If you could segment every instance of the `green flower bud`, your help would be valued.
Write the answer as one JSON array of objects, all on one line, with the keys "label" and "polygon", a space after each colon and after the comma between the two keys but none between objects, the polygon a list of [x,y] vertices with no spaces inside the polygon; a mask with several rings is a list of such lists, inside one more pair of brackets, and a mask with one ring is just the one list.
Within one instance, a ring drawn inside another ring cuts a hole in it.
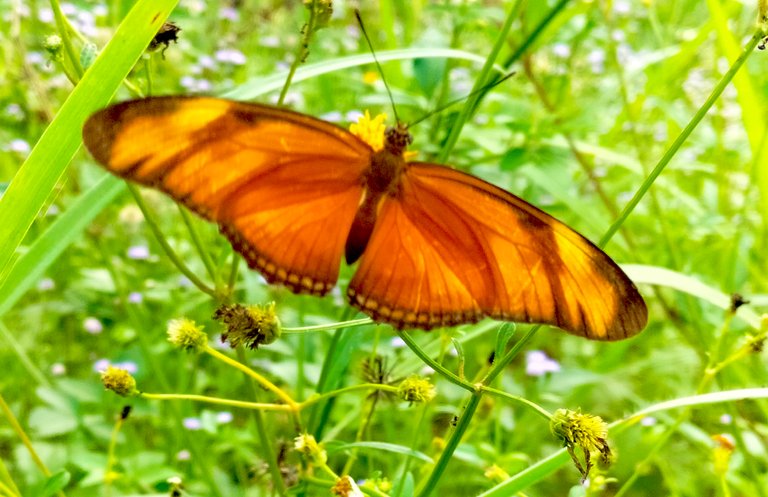
[{"label": "green flower bud", "polygon": [[168,340],[174,345],[185,350],[198,351],[206,346],[208,339],[207,335],[203,330],[202,326],[198,326],[194,321],[186,318],[179,318],[169,322],[167,330]]}]

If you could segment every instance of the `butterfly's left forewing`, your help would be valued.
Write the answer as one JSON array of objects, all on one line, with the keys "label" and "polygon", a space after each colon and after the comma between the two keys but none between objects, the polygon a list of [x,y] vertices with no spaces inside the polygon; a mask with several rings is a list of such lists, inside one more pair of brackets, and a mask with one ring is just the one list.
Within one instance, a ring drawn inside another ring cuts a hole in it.
[{"label": "butterfly's left forewing", "polygon": [[511,194],[472,176],[446,167],[423,163],[410,163],[402,177],[399,192],[383,202],[373,234],[348,291],[351,303],[377,319],[401,328],[446,326],[476,320],[484,315],[505,320],[553,324],[575,334],[593,339],[610,340],[625,338],[638,332],[645,326],[647,315],[645,304],[633,284],[608,256],[580,235],[550,216]]},{"label": "butterfly's left forewing", "polygon": [[83,133],[85,144],[96,159],[110,171],[125,178],[164,191],[202,216],[219,224],[222,231],[253,268],[260,270],[270,282],[285,284],[295,292],[324,294],[335,284],[344,243],[362,194],[361,176],[370,163],[371,148],[345,130],[328,123],[283,109],[205,97],[158,97],[120,103],[94,114],[86,123]]}]

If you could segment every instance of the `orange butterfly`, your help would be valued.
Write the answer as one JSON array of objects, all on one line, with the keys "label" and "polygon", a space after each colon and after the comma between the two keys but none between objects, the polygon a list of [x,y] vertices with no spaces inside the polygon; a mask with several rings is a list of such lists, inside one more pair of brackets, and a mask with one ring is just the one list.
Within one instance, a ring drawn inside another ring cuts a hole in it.
[{"label": "orange butterfly", "polygon": [[404,152],[412,139],[404,125],[389,129],[379,151],[354,134],[335,125],[285,109],[206,97],[158,97],[124,102],[99,111],[88,119],[83,130],[84,143],[95,158],[113,174],[163,191],[204,218],[215,221],[236,250],[271,283],[283,284],[296,293],[327,294],[337,282],[342,251],[348,264],[359,263],[347,291],[349,303],[374,319],[397,328],[430,328],[474,322],[486,316],[502,320],[552,324],[577,335],[604,341],[630,337],[643,329],[648,318],[645,303],[632,282],[607,255],[575,231],[512,194],[468,174],[442,165],[405,161]]}]

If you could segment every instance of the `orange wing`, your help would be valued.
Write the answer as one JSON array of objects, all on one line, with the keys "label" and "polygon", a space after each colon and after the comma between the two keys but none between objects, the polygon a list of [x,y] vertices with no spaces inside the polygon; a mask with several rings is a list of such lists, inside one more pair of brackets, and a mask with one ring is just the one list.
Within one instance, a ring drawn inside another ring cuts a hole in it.
[{"label": "orange wing", "polygon": [[577,335],[600,340],[615,340],[628,337],[642,330],[648,320],[646,307],[634,284],[608,256],[585,238],[552,217],[513,195],[477,178],[447,167],[423,163],[410,163],[402,177],[398,194],[383,201],[373,233],[348,290],[349,302],[378,321],[388,322],[397,328],[430,328],[475,321],[485,316],[503,320],[551,324]]},{"label": "orange wing", "polygon": [[362,195],[362,173],[369,167],[372,150],[368,145],[347,131],[334,125],[284,109],[211,98],[159,97],[120,103],[94,114],[85,124],[83,134],[85,145],[97,160],[114,174],[165,192],[203,217],[219,223],[221,230],[252,268],[260,270],[269,282],[284,284],[294,291],[321,295],[329,291],[336,282],[344,243]]}]

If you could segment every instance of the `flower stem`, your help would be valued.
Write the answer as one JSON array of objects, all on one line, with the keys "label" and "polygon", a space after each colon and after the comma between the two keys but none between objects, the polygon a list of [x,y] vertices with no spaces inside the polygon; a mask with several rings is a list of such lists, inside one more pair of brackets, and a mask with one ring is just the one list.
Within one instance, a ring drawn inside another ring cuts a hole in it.
[{"label": "flower stem", "polygon": [[720,80],[704,103],[697,111],[689,122],[641,185],[638,190],[616,220],[609,228],[597,244],[600,248],[604,248],[636,207],[658,177],[677,153],[683,144],[706,115],[752,52],[764,37],[764,28],[760,26],[744,48],[742,53]]},{"label": "flower stem", "polygon": [[289,409],[279,409],[282,410],[290,410],[296,413],[299,409],[299,404],[293,400],[290,396],[263,376],[252,369],[207,345],[203,349],[204,352],[225,363],[239,370],[255,380],[262,386],[275,394],[286,404]]},{"label": "flower stem", "polygon": [[263,411],[275,411],[292,412],[293,410],[290,406],[285,404],[265,403],[260,403],[228,399],[192,394],[166,394],[141,392],[139,396],[143,398],[154,400],[187,400],[206,403],[246,409],[251,409]]}]

